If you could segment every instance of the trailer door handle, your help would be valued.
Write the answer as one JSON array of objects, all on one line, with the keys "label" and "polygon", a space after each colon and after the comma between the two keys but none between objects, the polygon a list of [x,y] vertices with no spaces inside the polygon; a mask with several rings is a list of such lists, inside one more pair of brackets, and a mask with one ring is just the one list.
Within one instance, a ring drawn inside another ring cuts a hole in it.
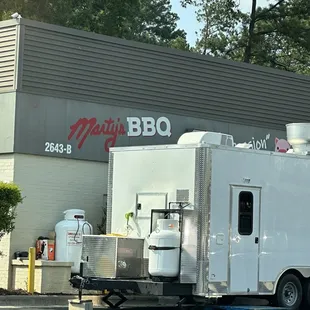
[{"label": "trailer door handle", "polygon": [[258,244],[259,240],[259,238],[257,237],[255,237],[255,243]]}]

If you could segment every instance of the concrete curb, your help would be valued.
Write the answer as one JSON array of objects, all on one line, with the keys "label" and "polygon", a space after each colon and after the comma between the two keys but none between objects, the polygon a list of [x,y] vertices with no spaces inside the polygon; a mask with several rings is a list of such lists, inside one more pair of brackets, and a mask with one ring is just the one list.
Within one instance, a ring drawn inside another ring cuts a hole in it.
[{"label": "concrete curb", "polygon": [[[37,306],[35,307],[42,306],[68,306],[68,299],[74,299],[79,298],[75,295],[37,295],[33,296],[25,295],[10,295],[6,296],[0,296],[0,306]],[[101,301],[99,296],[86,296],[82,299],[91,299],[94,304],[100,305]]]},{"label": "concrete curb", "polygon": [[[30,307],[51,306],[68,306],[68,300],[78,299],[78,295],[37,295],[33,296],[25,295],[9,295],[5,296],[0,296],[0,307],[9,306],[26,306]],[[159,298],[155,297],[154,298],[147,296],[127,296],[128,300],[124,305],[135,305],[139,304],[151,305],[158,304],[160,303]],[[84,295],[82,299],[85,300],[92,300],[94,306],[103,306],[100,295],[91,295],[93,296]],[[110,299],[111,301],[118,300],[117,296],[116,298]]]}]

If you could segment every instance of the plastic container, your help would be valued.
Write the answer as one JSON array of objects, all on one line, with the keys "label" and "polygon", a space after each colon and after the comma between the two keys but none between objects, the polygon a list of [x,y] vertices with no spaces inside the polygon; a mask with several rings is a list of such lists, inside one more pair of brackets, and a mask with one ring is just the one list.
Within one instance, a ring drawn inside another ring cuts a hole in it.
[{"label": "plastic container", "polygon": [[57,223],[55,227],[56,237],[55,260],[65,262],[73,262],[74,264],[72,267],[72,273],[80,274],[80,266],[82,250],[82,235],[90,235],[93,233],[93,229],[91,225],[85,220],[85,211],[78,209],[70,209],[65,211],[64,212],[64,220]]}]

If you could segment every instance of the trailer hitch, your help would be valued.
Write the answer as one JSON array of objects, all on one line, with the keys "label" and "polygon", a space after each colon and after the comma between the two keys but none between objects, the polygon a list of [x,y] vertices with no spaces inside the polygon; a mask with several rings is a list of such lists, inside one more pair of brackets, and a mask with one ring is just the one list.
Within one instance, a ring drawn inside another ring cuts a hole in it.
[{"label": "trailer hitch", "polygon": [[79,276],[76,276],[76,279],[80,279],[81,280],[80,285],[78,289],[78,298],[80,302],[82,299],[82,294],[85,284],[89,284],[89,280]]},{"label": "trailer hitch", "polygon": [[[121,292],[113,290],[109,290],[109,293],[103,297],[102,298],[102,302],[103,302],[109,306],[111,308],[117,308],[128,300]],[[110,301],[109,300],[110,296],[111,298],[112,296],[116,296],[120,298],[120,300],[115,303],[113,303]]]}]

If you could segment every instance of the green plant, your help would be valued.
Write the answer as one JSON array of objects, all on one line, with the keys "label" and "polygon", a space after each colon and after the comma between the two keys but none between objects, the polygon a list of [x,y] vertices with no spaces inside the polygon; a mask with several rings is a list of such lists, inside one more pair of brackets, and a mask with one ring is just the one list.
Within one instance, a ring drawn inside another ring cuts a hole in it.
[{"label": "green plant", "polygon": [[[23,197],[22,197],[20,188],[14,183],[10,183],[0,182],[0,240],[4,235],[12,232],[15,229],[16,210],[17,205],[23,201]],[[0,257],[2,254],[0,251]]]},{"label": "green plant", "polygon": [[101,222],[97,227],[99,234],[106,234],[106,226],[107,212],[107,208],[108,207],[104,206],[102,208],[102,218]]}]

